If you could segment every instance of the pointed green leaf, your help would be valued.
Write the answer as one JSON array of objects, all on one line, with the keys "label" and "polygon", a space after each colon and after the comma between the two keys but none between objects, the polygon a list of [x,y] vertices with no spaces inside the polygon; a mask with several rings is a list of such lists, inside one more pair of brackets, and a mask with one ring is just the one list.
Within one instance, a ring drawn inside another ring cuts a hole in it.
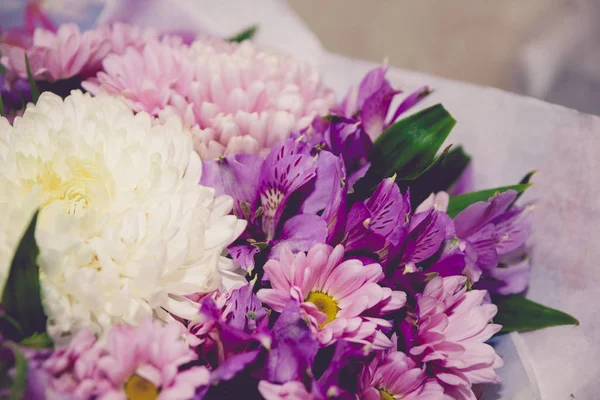
[{"label": "pointed green leaf", "polygon": [[21,341],[20,345],[34,349],[41,349],[50,348],[53,346],[53,342],[47,333],[36,333],[26,338]]},{"label": "pointed green leaf", "polygon": [[242,42],[246,40],[251,40],[257,32],[258,28],[256,25],[252,25],[233,36],[227,39],[227,41],[232,42],[238,43]]},{"label": "pointed green leaf", "polygon": [[470,205],[479,201],[487,201],[490,197],[508,190],[514,190],[520,193],[522,193],[533,184],[520,184],[516,185],[501,187],[475,192],[467,193],[462,195],[454,196],[450,198],[447,214],[453,218]]},{"label": "pointed green leaf", "polygon": [[374,143],[369,158],[372,165],[370,170],[384,178],[396,174],[399,180],[406,179],[417,176],[425,170],[432,164],[439,149],[456,123],[454,119],[445,109],[442,105],[438,104],[408,117],[393,124],[380,135]]},{"label": "pointed green leaf", "polygon": [[519,295],[512,295],[495,299],[494,302],[498,307],[498,314],[494,317],[494,322],[503,325],[501,332],[524,331],[534,330],[553,326],[568,325],[579,325],[578,320],[566,313],[538,304]]},{"label": "pointed green leaf", "polygon": [[[519,183],[520,184],[529,184],[532,177],[532,176],[538,171],[535,170],[531,171],[527,174],[525,176]],[[517,202],[524,192],[519,192],[515,199],[511,204],[509,207],[510,208]]]},{"label": "pointed green leaf", "polygon": [[[36,213],[22,238],[12,261],[8,278],[3,292],[2,301],[5,313],[19,323],[25,337],[38,333],[44,333],[46,328],[46,316],[41,301],[39,274],[39,269],[37,263],[37,258],[39,251],[35,239],[35,230],[38,213]],[[18,340],[23,338],[12,338]]]},{"label": "pointed green leaf", "polygon": [[38,99],[40,95],[40,93],[32,73],[29,62],[27,54],[25,54],[25,62],[27,75],[30,86],[32,97],[33,103],[36,104]]},{"label": "pointed green leaf", "polygon": [[12,350],[14,357],[15,361],[14,368],[14,375],[10,389],[8,399],[13,400],[18,400],[23,399],[24,394],[26,389],[27,381],[27,374],[28,368],[26,359],[16,344],[12,343],[8,343],[5,345]]},{"label": "pointed green leaf", "polygon": [[419,204],[432,193],[443,191],[447,191],[455,185],[464,172],[471,161],[471,157],[464,152],[462,145],[445,152],[425,171],[425,172],[415,179],[410,181],[402,181],[398,183],[402,189],[410,187],[411,200],[411,204]]}]

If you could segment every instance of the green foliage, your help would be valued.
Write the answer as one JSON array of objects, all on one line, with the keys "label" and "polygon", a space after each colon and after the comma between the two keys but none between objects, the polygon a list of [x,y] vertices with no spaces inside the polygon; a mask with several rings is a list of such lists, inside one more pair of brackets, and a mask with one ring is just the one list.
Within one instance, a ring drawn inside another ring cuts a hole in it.
[{"label": "green foliage", "polygon": [[500,332],[527,331],[562,325],[578,325],[579,321],[570,315],[560,311],[538,304],[519,295],[512,295],[494,299],[494,303],[498,306],[498,313],[494,319],[494,323],[500,324],[503,326]]}]

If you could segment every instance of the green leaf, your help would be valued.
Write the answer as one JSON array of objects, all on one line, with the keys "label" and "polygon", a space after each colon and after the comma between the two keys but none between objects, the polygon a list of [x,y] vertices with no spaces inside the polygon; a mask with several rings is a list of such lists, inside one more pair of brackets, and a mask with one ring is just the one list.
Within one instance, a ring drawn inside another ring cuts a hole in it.
[{"label": "green leaf", "polygon": [[[37,258],[39,251],[35,239],[35,229],[38,214],[36,213],[22,238],[12,261],[11,267],[2,298],[2,302],[5,313],[17,321],[22,329],[25,338],[36,333],[44,333],[46,328],[46,316],[41,301],[39,275],[39,269],[37,263]],[[12,338],[17,341],[23,338]]]},{"label": "green leaf", "polygon": [[27,347],[34,349],[41,349],[50,348],[53,346],[53,342],[47,333],[36,333],[22,340],[20,344]]},{"label": "green leaf", "polygon": [[[532,177],[532,176],[538,171],[534,170],[526,174],[524,178],[518,183],[520,184],[529,184]],[[522,195],[525,192],[519,192],[515,199],[511,204],[509,207],[510,208],[515,204]]]},{"label": "green leaf", "polygon": [[33,103],[36,104],[38,99],[40,95],[40,93],[32,73],[29,62],[27,54],[25,54],[25,62],[27,75],[30,86],[32,97]]},{"label": "green leaf", "polygon": [[371,173],[382,179],[396,174],[399,180],[416,178],[432,164],[439,149],[456,123],[454,119],[445,109],[442,105],[438,104],[408,117],[393,124],[380,135],[374,143],[368,159],[372,164],[370,169]]},{"label": "green leaf", "polygon": [[[0,74],[2,75],[6,75],[7,71],[6,67],[2,64],[0,64]],[[1,57],[1,53],[0,55]]]},{"label": "green leaf", "polygon": [[227,41],[232,42],[238,43],[242,42],[246,40],[251,40],[257,32],[258,28],[256,25],[252,25],[233,36],[227,39]]},{"label": "green leaf", "polygon": [[501,332],[505,333],[515,331],[529,331],[553,326],[568,325],[578,325],[579,321],[573,317],[566,313],[538,304],[519,295],[512,295],[504,297],[499,297],[493,300],[498,307],[498,313],[494,319],[494,323],[503,325]]},{"label": "green leaf", "polygon": [[2,96],[0,93],[0,116],[3,116],[4,114],[4,106]]},{"label": "green leaf", "polygon": [[471,157],[465,153],[462,147],[459,146],[449,151],[445,150],[439,158],[422,174],[414,180],[398,182],[402,190],[410,186],[411,204],[419,204],[432,193],[443,191],[447,191],[455,185],[464,172],[471,161]]},{"label": "green leaf", "polygon": [[490,197],[508,190],[514,190],[521,193],[531,186],[533,185],[528,183],[526,184],[521,184],[496,188],[475,192],[468,193],[461,195],[451,197],[449,203],[447,214],[453,218],[470,205],[479,201],[487,201]]},{"label": "green leaf", "polygon": [[18,322],[13,318],[5,314],[0,314],[0,333],[6,338],[12,339],[17,338],[23,337],[23,331]]},{"label": "green leaf", "polygon": [[27,372],[28,370],[27,361],[25,357],[19,349],[17,345],[13,343],[7,343],[6,346],[10,348],[13,353],[15,361],[14,369],[15,373],[10,390],[9,394],[8,399],[13,400],[19,400],[23,398],[26,389],[27,381]]}]

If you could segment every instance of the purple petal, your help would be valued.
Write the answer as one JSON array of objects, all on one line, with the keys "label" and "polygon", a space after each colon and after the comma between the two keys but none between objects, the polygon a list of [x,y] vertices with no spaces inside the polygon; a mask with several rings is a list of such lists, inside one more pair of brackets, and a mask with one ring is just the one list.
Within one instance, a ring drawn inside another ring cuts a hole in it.
[{"label": "purple petal", "polygon": [[279,317],[272,328],[273,340],[272,349],[268,352],[266,364],[267,377],[270,382],[283,383],[294,380],[302,380],[312,368],[313,362],[319,347],[316,338],[314,337],[308,324],[301,316],[300,311],[299,304],[293,301],[288,304]]},{"label": "purple petal", "polygon": [[263,159],[259,156],[251,154],[239,154],[219,159],[205,162],[204,161],[200,185],[214,188],[216,195],[230,195],[234,200],[234,214],[240,218],[251,221],[257,206],[258,198],[259,172],[263,163]]},{"label": "purple petal", "polygon": [[439,218],[440,213],[433,210],[428,212],[417,214],[411,218],[406,247],[403,257],[403,261],[417,263],[427,259],[437,252],[442,244],[446,237],[446,226],[443,218]]},{"label": "purple petal", "polygon": [[439,260],[434,263],[431,267],[426,270],[427,273],[436,273],[440,276],[444,277],[451,276],[462,275],[467,265],[466,254],[458,249],[458,246],[454,246],[452,249],[443,253]]},{"label": "purple petal", "polygon": [[301,204],[300,212],[315,214],[324,210],[331,200],[340,186],[339,169],[343,167],[343,161],[332,153],[327,151],[319,151],[317,158],[316,178],[314,181],[314,185],[310,187],[311,191]]},{"label": "purple petal", "polygon": [[517,192],[513,190],[509,190],[494,196],[487,202],[480,201],[470,205],[464,210],[457,215],[454,221],[457,237],[465,239],[476,232],[488,223],[505,211],[517,196]]},{"label": "purple petal", "polygon": [[478,268],[485,269],[493,268],[498,265],[498,255],[496,248],[498,240],[496,234],[494,224],[488,224],[479,231],[469,237],[467,246],[475,252],[476,256],[476,264]]},{"label": "purple petal", "polygon": [[493,220],[495,226],[498,243],[496,249],[499,255],[508,253],[517,249],[523,245],[530,234],[532,221],[532,207],[524,207],[526,208],[510,210]]},{"label": "purple petal", "polygon": [[333,171],[333,189],[332,194],[322,215],[322,218],[326,221],[328,230],[327,243],[331,244],[335,243],[336,245],[341,239],[345,225],[345,215],[346,211],[348,184],[346,178],[346,171],[343,161],[338,158],[336,166]]},{"label": "purple petal", "polygon": [[338,394],[334,398],[354,399],[356,395],[350,395],[357,392],[358,379],[348,379],[348,377],[355,377],[359,376],[368,351],[362,346],[342,340],[339,340],[336,345],[334,353],[332,358],[329,362],[325,371],[318,381],[318,388],[321,394],[327,398],[331,398],[327,394],[332,389],[336,390]]},{"label": "purple petal", "polygon": [[385,85],[389,86],[389,82],[385,79],[388,68],[387,64],[373,69],[366,74],[363,78],[358,88],[357,101],[357,110],[362,108],[366,100],[374,94],[381,90]]},{"label": "purple petal", "polygon": [[372,141],[360,124],[360,122],[353,119],[334,117],[329,127],[325,133],[326,144],[331,152],[342,157],[346,166],[349,171],[353,171],[360,168],[368,162],[368,158],[372,145]]},{"label": "purple petal", "polygon": [[222,381],[227,381],[232,379],[239,373],[243,371],[246,367],[257,359],[262,350],[258,349],[233,355],[220,364],[218,368],[211,372],[210,379],[211,384],[216,384]]},{"label": "purple petal", "polygon": [[449,193],[453,196],[464,194],[474,190],[474,172],[473,163],[469,163],[459,178],[450,190]]},{"label": "purple petal", "polygon": [[356,170],[352,172],[351,173],[348,178],[348,190],[349,192],[353,192],[354,185],[355,185],[357,181],[365,176],[369,169],[371,165],[371,163],[367,163],[363,165],[363,166]]},{"label": "purple petal", "polygon": [[263,212],[263,228],[268,240],[273,239],[280,219],[286,204],[292,194],[316,176],[316,160],[299,147],[305,145],[293,140],[287,140],[282,144],[273,148],[267,157],[261,171],[260,188],[260,193]]},{"label": "purple petal", "polygon": [[290,248],[294,252],[307,251],[316,244],[321,243],[325,243],[328,235],[327,222],[321,217],[314,214],[301,214],[291,218],[284,223],[280,236],[271,250],[270,255],[273,259],[278,257],[282,248],[286,246]]},{"label": "purple petal", "polygon": [[388,125],[394,123],[400,116],[402,114],[408,110],[413,107],[426,97],[432,92],[428,86],[424,86],[411,94],[405,99],[402,102],[395,111]]},{"label": "purple petal", "polygon": [[236,242],[228,247],[228,252],[232,258],[240,267],[249,272],[253,270],[254,266],[254,256],[259,252],[259,248],[250,244],[245,240],[237,240]]},{"label": "purple petal", "polygon": [[261,302],[253,292],[253,284],[249,283],[239,288],[229,291],[225,308],[222,315],[226,322],[233,328],[241,330],[250,333],[255,331],[259,322],[267,315],[267,310],[263,307]]},{"label": "purple petal", "polygon": [[369,252],[376,252],[384,247],[387,239],[383,236],[375,233],[369,229],[369,224],[371,213],[365,205],[361,202],[353,205],[348,213],[345,230],[346,234],[343,242],[346,252],[356,251],[359,250]]},{"label": "purple petal", "polygon": [[369,228],[378,234],[387,237],[397,225],[405,222],[406,217],[410,212],[410,205],[408,197],[403,197],[393,178],[387,178],[381,182],[371,197],[365,201],[366,207],[370,210],[372,215],[370,221]]},{"label": "purple petal", "polygon": [[384,130],[386,128],[385,123],[389,108],[393,99],[400,91],[393,89],[390,84],[386,80],[377,91],[367,98],[361,108],[360,118],[364,129],[371,139],[377,138]]}]

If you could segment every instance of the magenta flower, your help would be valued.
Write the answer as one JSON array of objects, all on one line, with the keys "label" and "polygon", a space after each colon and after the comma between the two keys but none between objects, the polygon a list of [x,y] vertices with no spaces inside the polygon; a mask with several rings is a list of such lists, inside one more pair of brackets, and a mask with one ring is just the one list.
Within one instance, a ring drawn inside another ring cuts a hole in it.
[{"label": "magenta flower", "polygon": [[183,325],[175,322],[165,325],[148,319],[138,327],[126,325],[116,325],[111,328],[105,340],[99,341],[90,333],[84,331],[78,334],[67,347],[56,351],[37,368],[37,377],[48,377],[47,395],[56,398],[99,399],[153,398],[160,399],[188,399],[195,396],[197,389],[209,385],[210,373],[205,367],[192,367],[181,371],[180,367],[187,363],[196,359],[196,355],[185,342]]},{"label": "magenta flower", "polygon": [[38,27],[34,32],[32,45],[26,49],[17,45],[4,44],[0,45],[2,55],[1,62],[7,69],[9,79],[26,78],[25,54],[27,54],[32,72],[36,80],[53,82],[70,78],[79,75],[89,75],[100,69],[102,58],[110,52],[110,44],[101,30],[92,30],[81,33],[76,24],[63,24],[54,32]]},{"label": "magenta flower", "polygon": [[419,368],[415,362],[404,353],[391,349],[386,351],[379,352],[369,365],[365,366],[360,377],[358,394],[360,399],[368,400],[417,399],[422,400],[426,399],[435,400],[442,398],[443,394],[443,388],[434,382],[429,380],[423,368]]},{"label": "magenta flower", "polygon": [[272,288],[258,290],[258,298],[280,313],[291,300],[299,301],[302,309],[306,314],[322,346],[327,346],[340,339],[358,343],[372,343],[374,349],[384,349],[392,345],[389,339],[382,333],[381,329],[391,327],[390,323],[382,317],[401,308],[406,303],[406,294],[380,286],[376,283],[384,276],[379,264],[364,265],[361,261],[353,259],[344,261],[344,246],[331,247],[323,244],[313,246],[307,254],[301,252],[295,255],[289,248],[282,248],[279,261],[271,260],[265,264],[264,269],[270,280]]},{"label": "magenta flower", "polygon": [[[498,310],[494,304],[481,304],[487,292],[479,290],[466,291],[466,277],[453,276],[445,278],[438,277],[431,280],[427,285],[422,295],[418,296],[415,318],[409,317],[402,325],[408,353],[417,361],[426,365],[428,373],[437,379],[438,383],[444,387],[446,392],[462,393],[460,398],[471,399],[471,385],[481,383],[496,383],[501,381],[494,371],[504,364],[493,348],[484,342],[500,330],[501,326],[489,323]],[[416,331],[412,328],[416,325]]]}]

